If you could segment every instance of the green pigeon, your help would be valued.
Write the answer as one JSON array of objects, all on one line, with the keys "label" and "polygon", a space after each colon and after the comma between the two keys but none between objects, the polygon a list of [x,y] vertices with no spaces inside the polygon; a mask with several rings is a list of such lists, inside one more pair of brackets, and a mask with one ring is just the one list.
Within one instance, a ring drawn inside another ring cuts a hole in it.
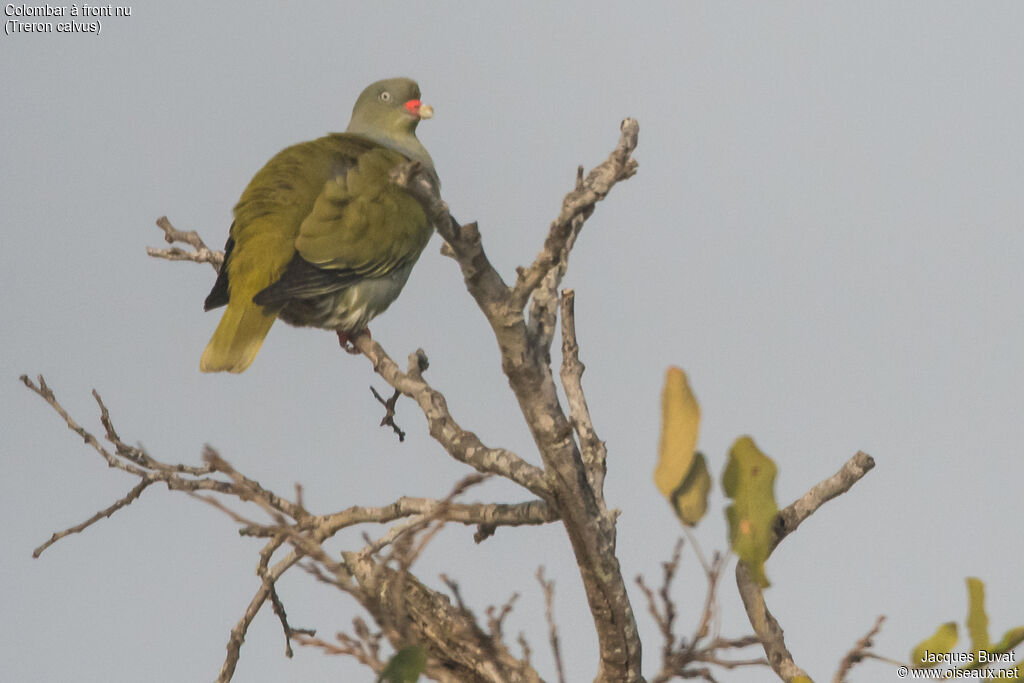
[{"label": "green pigeon", "polygon": [[439,189],[431,157],[414,133],[420,120],[432,117],[432,107],[421,103],[418,83],[403,77],[371,83],[356,100],[347,130],[286,148],[271,159],[250,181],[234,210],[234,218],[219,275],[205,303],[205,310],[228,306],[202,356],[199,369],[204,372],[243,372],[253,361],[276,318],[292,325],[336,330],[343,345],[397,298],[434,229],[417,200],[389,182],[389,171],[410,160],[422,163]]}]

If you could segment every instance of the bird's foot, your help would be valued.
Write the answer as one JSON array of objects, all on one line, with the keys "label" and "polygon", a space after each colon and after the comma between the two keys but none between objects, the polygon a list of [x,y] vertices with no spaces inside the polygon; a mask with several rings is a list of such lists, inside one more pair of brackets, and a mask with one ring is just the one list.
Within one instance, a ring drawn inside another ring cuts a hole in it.
[{"label": "bird's foot", "polygon": [[358,355],[362,352],[355,346],[355,339],[362,335],[370,336],[369,329],[365,328],[353,333],[346,332],[341,330],[336,331],[339,340],[339,344],[348,354]]}]

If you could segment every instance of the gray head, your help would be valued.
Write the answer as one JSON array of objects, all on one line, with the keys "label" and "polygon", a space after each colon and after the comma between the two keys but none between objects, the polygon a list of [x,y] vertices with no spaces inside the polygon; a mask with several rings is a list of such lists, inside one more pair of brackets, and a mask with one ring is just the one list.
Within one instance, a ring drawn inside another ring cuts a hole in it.
[{"label": "gray head", "polygon": [[347,132],[361,135],[400,152],[433,168],[433,163],[425,149],[415,136],[415,130],[420,120],[433,117],[432,107],[421,103],[419,85],[409,78],[393,78],[375,82],[365,89],[355,103]]}]

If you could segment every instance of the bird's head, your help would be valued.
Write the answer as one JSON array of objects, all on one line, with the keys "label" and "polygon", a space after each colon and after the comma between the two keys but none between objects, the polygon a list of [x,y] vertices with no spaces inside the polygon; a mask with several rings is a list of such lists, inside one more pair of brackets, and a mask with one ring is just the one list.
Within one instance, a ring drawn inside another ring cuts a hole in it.
[{"label": "bird's head", "polygon": [[420,90],[416,82],[407,78],[393,78],[375,82],[365,89],[356,101],[348,128],[348,132],[361,134],[374,139],[384,139],[393,140],[413,134],[419,121],[433,116],[433,108],[420,102]]}]

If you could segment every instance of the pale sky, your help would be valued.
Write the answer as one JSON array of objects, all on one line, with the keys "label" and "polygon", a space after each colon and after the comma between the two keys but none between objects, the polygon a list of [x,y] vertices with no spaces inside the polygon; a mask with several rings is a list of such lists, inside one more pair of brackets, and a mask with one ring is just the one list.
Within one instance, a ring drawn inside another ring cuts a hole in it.
[{"label": "pale sky", "polygon": [[[1024,190],[1024,5],[1015,2],[719,3],[255,3],[132,4],[131,18],[103,18],[101,33],[0,35],[0,204],[3,220],[2,432],[5,605],[0,634],[4,679],[23,681],[203,681],[217,677],[229,632],[255,592],[258,541],[240,538],[230,518],[185,496],[152,487],[133,506],[30,559],[34,547],[124,495],[136,481],[105,466],[17,376],[42,374],[77,421],[101,435],[91,389],[100,391],[123,438],[165,461],[197,464],[207,442],[238,469],[285,495],[299,482],[314,513],[388,503],[402,495],[442,497],[466,471],[431,440],[412,400],[398,405],[406,443],[376,425],[382,414],[367,387],[386,388],[365,359],[341,353],[331,333],[276,324],[253,366],[243,376],[201,375],[197,361],[220,315],[201,311],[215,273],[207,266],[151,260],[144,247],[163,243],[153,223],[161,214],[220,248],[226,238],[232,207],[251,176],[281,147],[345,128],[354,98],[371,80],[400,75],[416,78],[436,117],[419,126],[454,216],[478,221],[489,257],[508,282],[535,256],[580,163],[592,168],[612,150],[625,115],[640,122],[639,173],[601,202],[578,241],[565,284],[574,288],[585,386],[598,435],[609,445],[607,503],[619,509],[619,554],[644,640],[645,676],[658,671],[661,641],[633,577],[656,581],[681,528],[653,484],[663,372],[671,364],[685,368],[704,412],[700,440],[716,482],[708,517],[695,531],[705,553],[727,548],[720,475],[731,442],[748,433],[778,465],[777,498],[785,506],[862,449],[876,458],[876,469],[787,538],[767,564],[769,602],[797,662],[818,680],[830,680],[841,658],[882,613],[888,617],[874,651],[900,660],[941,622],[965,619],[967,575],[985,580],[992,637],[1024,622],[1021,537],[1024,415]],[[427,377],[446,397],[455,419],[488,443],[540,462],[504,379],[490,331],[434,236],[401,298],[370,329],[397,360],[421,346],[432,361]],[[456,579],[476,613],[521,593],[506,632],[525,632],[542,675],[555,681],[535,567],[557,580],[555,604],[570,682],[594,679],[597,643],[562,527],[504,530],[477,547],[471,529],[452,525],[416,565],[419,577],[437,588],[441,571]],[[369,669],[303,647],[288,661],[277,619],[267,608],[250,628],[235,681],[370,681]],[[295,569],[278,584],[292,623],[330,637],[360,614],[353,601]],[[693,632],[705,594],[696,559],[688,549],[676,593],[682,633]],[[749,634],[729,566],[720,591],[722,635]],[[870,661],[853,670],[854,682],[897,680],[894,668]],[[467,499],[524,500],[513,486],[489,482]],[[716,674],[721,681],[776,681],[768,669]],[[331,550],[358,546],[360,530],[342,536]]]}]

